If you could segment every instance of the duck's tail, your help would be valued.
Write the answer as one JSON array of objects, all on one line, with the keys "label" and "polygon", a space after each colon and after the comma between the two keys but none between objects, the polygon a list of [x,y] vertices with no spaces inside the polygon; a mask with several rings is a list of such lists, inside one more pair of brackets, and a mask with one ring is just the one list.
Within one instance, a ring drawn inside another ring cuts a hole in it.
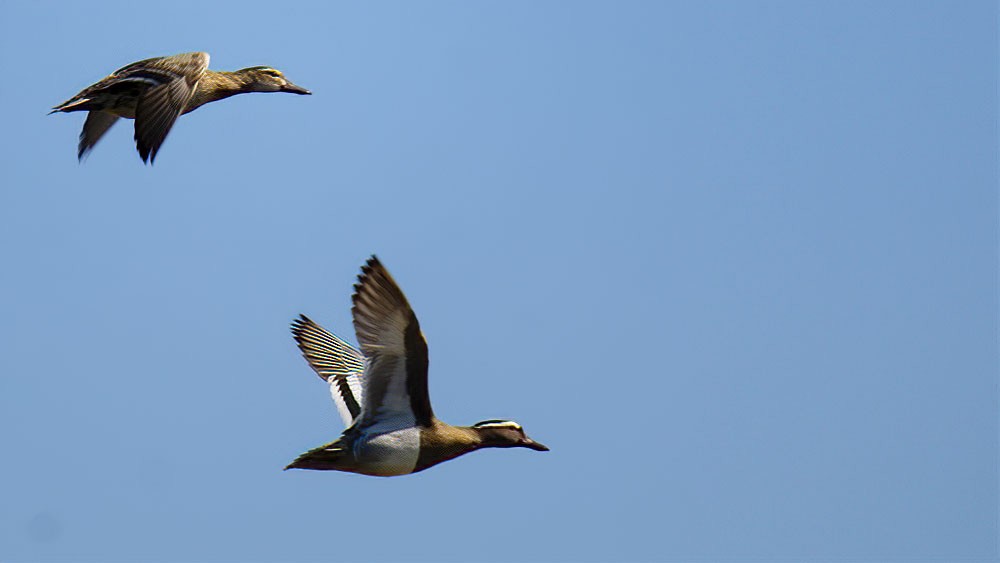
[{"label": "duck's tail", "polygon": [[89,98],[77,98],[75,97],[52,108],[48,115],[58,112],[67,112],[88,110],[93,109],[86,105],[92,100]]},{"label": "duck's tail", "polygon": [[339,470],[345,470],[345,463],[351,459],[352,455],[342,442],[338,441],[318,447],[300,455],[284,469]]}]

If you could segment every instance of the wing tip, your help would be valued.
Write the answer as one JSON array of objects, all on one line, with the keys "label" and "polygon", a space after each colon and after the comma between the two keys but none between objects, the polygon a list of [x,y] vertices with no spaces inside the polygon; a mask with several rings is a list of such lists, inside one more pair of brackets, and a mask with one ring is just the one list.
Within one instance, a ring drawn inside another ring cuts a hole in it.
[{"label": "wing tip", "polygon": [[293,337],[304,356],[308,359],[307,352],[307,345],[308,333],[323,330],[319,325],[303,314],[301,314],[289,324]]},{"label": "wing tip", "polygon": [[[152,159],[155,159],[155,151],[151,151],[150,147],[149,147],[144,144],[137,138],[136,148],[144,164],[150,164]],[[151,152],[153,153],[151,158]]]},{"label": "wing tip", "polygon": [[298,317],[292,320],[290,326],[293,334],[297,338],[304,333],[305,330],[317,324],[305,315],[300,313]]},{"label": "wing tip", "polygon": [[368,281],[373,279],[377,274],[380,277],[391,279],[385,267],[376,255],[372,254],[361,268],[361,272],[357,277],[357,281],[353,285],[352,304],[356,307],[361,297],[362,291],[368,283]]},{"label": "wing tip", "polygon": [[385,271],[385,268],[376,254],[372,254],[361,268],[361,274],[358,275],[358,282],[362,283],[366,277],[370,276],[377,271]]}]

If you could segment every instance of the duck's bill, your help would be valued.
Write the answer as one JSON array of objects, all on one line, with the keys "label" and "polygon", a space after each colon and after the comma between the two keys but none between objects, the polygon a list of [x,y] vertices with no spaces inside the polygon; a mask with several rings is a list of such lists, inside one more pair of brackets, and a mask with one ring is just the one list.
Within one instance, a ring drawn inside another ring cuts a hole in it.
[{"label": "duck's bill", "polygon": [[529,438],[526,438],[524,442],[520,445],[538,451],[549,451],[548,447],[544,445]]},{"label": "duck's bill", "polygon": [[303,95],[311,95],[310,91],[306,89],[296,85],[289,82],[283,86],[282,85],[281,91],[286,92],[293,93]]}]

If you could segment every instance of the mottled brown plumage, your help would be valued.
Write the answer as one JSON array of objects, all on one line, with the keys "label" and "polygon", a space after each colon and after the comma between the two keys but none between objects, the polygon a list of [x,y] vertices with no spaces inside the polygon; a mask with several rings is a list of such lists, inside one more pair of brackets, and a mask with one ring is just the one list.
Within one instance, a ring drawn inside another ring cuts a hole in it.
[{"label": "mottled brown plumage", "polygon": [[238,94],[250,92],[286,92],[300,94],[311,94],[307,90],[287,81],[281,72],[269,67],[251,67],[232,72],[208,70],[209,54],[201,52],[194,52],[165,57],[151,58],[125,66],[56,107],[49,113],[62,112],[89,111],[80,137],[77,158],[82,159],[119,118],[135,119],[135,144],[143,161],[153,162],[168,133],[179,116],[190,112],[205,104]]}]

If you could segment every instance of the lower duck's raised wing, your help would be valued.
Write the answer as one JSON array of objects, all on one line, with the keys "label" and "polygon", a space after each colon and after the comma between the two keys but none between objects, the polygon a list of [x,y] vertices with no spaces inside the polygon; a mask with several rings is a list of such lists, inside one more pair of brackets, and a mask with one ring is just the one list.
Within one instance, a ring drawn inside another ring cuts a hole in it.
[{"label": "lower duck's raised wing", "polygon": [[304,357],[316,373],[329,384],[331,395],[345,426],[350,426],[361,412],[362,392],[362,375],[365,365],[365,361],[361,353],[344,341],[324,329],[303,314],[291,324],[293,335]]},{"label": "lower duck's raised wing", "polygon": [[378,259],[373,255],[364,266],[354,291],[352,311],[357,338],[368,364],[362,382],[363,390],[362,411],[357,423],[361,428],[380,427],[430,426],[434,418],[429,399],[427,384],[428,360],[427,346],[416,317],[399,287]]}]

